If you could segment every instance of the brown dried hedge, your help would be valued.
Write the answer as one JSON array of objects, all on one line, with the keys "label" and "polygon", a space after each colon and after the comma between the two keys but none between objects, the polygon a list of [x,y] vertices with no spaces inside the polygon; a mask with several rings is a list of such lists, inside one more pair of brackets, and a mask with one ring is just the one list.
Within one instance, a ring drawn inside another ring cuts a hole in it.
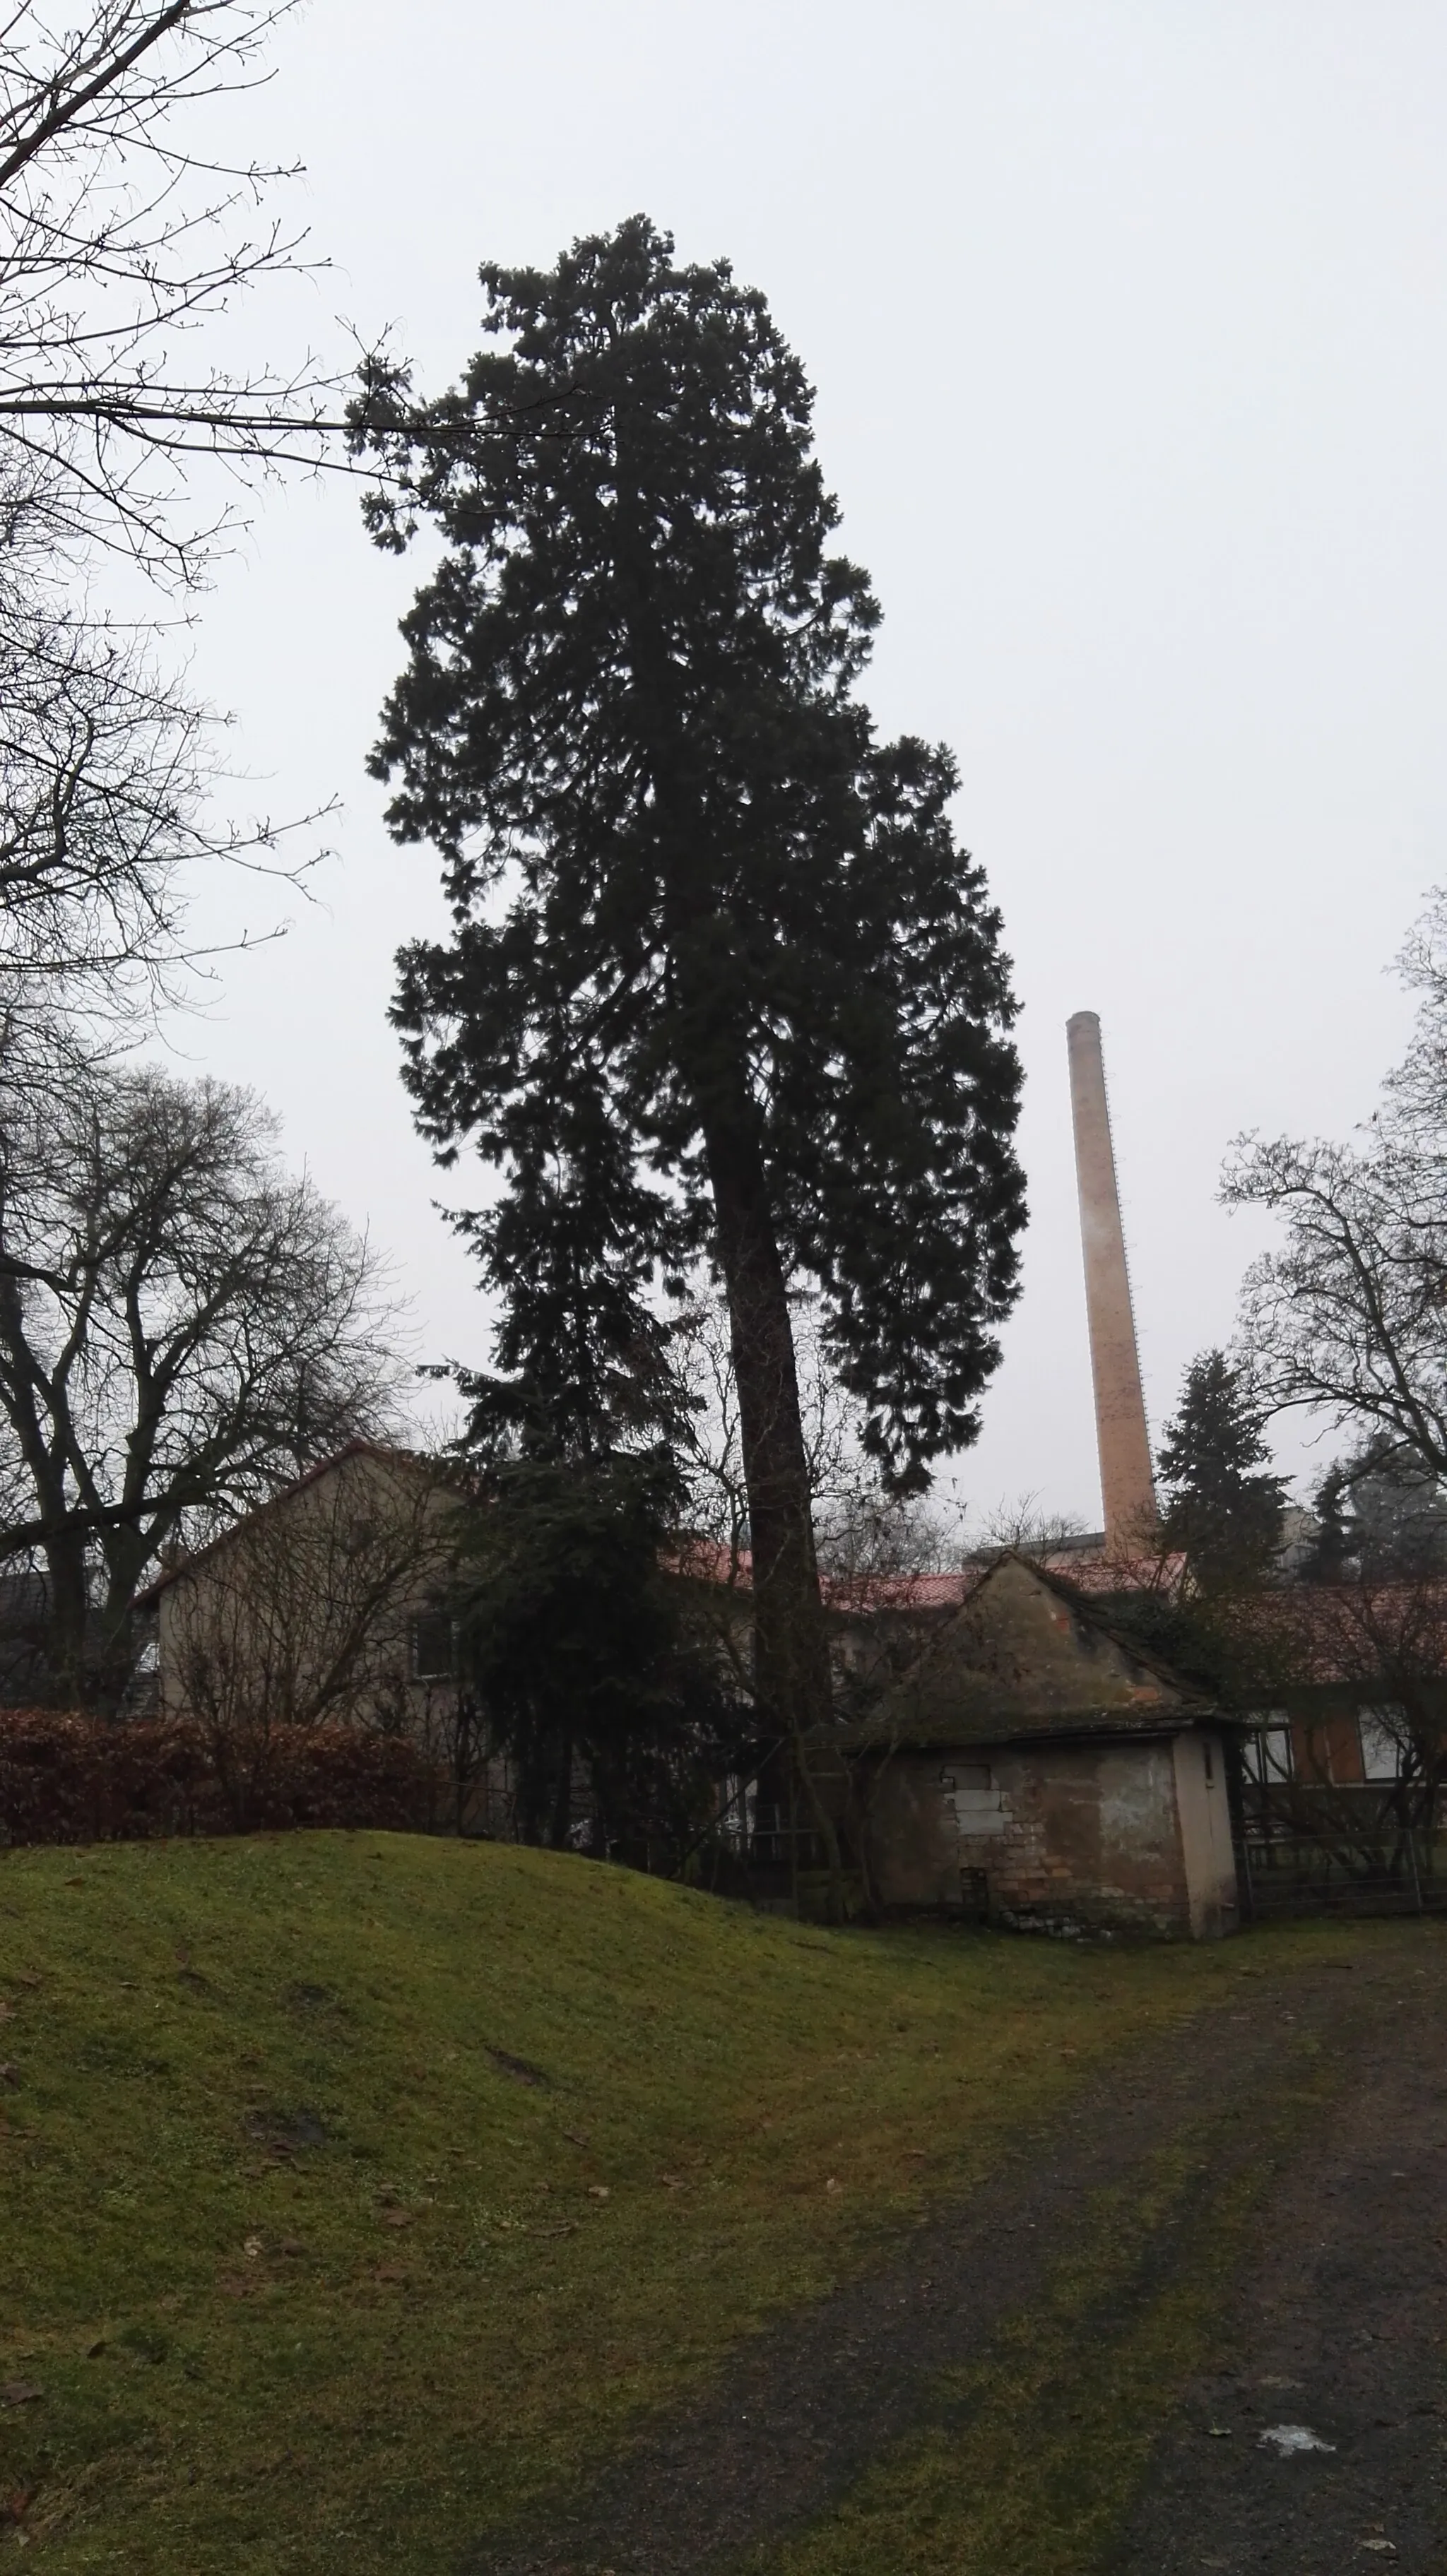
[{"label": "brown dried hedge", "polygon": [[42,1709],[0,1710],[0,1846],[83,1843],[310,1827],[426,1830],[434,1823],[438,1784],[422,1755],[408,1739],[339,1726],[277,1728],[243,1747],[215,1745],[192,1721],[176,1720],[113,1722]]}]

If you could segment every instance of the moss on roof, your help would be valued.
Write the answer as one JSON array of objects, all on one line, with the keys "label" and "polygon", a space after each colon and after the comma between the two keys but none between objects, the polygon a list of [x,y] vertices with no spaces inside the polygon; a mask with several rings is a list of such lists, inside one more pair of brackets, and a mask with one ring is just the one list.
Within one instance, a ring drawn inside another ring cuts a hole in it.
[{"label": "moss on roof", "polygon": [[959,1609],[940,1623],[914,1662],[886,1694],[869,1720],[849,1731],[851,1743],[953,1744],[1093,1733],[1150,1735],[1192,1724],[1215,1714],[1210,1703],[1157,1661],[1122,1638],[1065,1584],[1018,1556],[1007,1555],[989,1569]]}]

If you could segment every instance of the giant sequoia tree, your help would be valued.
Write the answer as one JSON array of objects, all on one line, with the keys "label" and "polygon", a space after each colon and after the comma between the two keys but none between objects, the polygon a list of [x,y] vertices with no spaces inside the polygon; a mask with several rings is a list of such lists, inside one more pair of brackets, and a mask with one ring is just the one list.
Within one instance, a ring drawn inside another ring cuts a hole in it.
[{"label": "giant sequoia tree", "polygon": [[[431,522],[445,550],[403,626],[411,655],[386,707],[375,771],[395,782],[393,833],[441,850],[454,935],[404,951],[397,1008],[421,1123],[445,1156],[470,1137],[510,1182],[479,1243],[510,1227],[509,1267],[546,1272],[557,1228],[598,1197],[589,1156],[608,1157],[614,1278],[641,1282],[692,1243],[718,1266],[730,1311],[753,1545],[757,1684],[765,1710],[795,1733],[828,1710],[828,1680],[790,1323],[790,1279],[816,1280],[840,1376],[864,1403],[869,1444],[900,1486],[919,1487],[934,1454],[969,1442],[1015,1284],[1023,1185],[1011,1145],[1019,1089],[1008,973],[981,873],[956,846],[947,811],[957,778],[949,752],[912,738],[881,744],[854,690],[878,616],[865,574],[829,547],[839,517],[811,453],[811,390],[760,296],[737,287],[727,265],[676,267],[671,239],[637,217],[540,271],[484,267],[486,345],[455,392],[419,403],[404,376],[371,369],[356,409],[356,438],[393,477],[370,506],[374,535],[394,548]],[[552,1137],[560,1187],[538,1192],[538,1150]]]}]

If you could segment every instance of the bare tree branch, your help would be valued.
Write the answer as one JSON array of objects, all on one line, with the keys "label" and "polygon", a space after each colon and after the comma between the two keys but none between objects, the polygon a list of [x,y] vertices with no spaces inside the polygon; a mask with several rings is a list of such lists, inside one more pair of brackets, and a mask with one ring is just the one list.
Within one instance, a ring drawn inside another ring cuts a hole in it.
[{"label": "bare tree branch", "polygon": [[297,172],[258,161],[235,167],[205,144],[211,110],[269,80],[267,44],[297,0],[96,0],[77,29],[36,0],[25,0],[0,28],[0,456],[39,475],[54,538],[120,545],[153,573],[191,581],[228,515],[181,527],[172,516],[190,464],[204,457],[242,474],[285,466],[362,471],[345,450],[347,370],[328,372],[309,355],[291,369],[238,376],[224,366],[179,364],[180,344],[226,311],[242,291],[304,269],[304,238],[264,212],[275,188]]}]

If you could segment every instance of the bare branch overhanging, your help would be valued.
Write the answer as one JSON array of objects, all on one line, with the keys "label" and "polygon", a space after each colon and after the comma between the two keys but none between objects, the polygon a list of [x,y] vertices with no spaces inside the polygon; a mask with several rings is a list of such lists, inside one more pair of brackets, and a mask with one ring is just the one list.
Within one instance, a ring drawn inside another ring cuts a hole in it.
[{"label": "bare branch overhanging", "polygon": [[236,475],[295,468],[363,472],[345,448],[348,370],[329,369],[310,354],[291,369],[235,374],[222,367],[178,367],[179,345],[260,282],[318,270],[305,256],[305,238],[265,212],[271,190],[296,172],[283,163],[239,165],[203,148],[207,109],[269,81],[266,45],[298,0],[95,0],[78,30],[38,0],[25,0],[0,26],[0,459],[43,469],[53,534],[122,548],[153,574],[189,582],[231,520],[227,511],[178,525],[186,469],[205,459]]},{"label": "bare branch overhanging", "polygon": [[1262,1207],[1283,1220],[1282,1242],[1251,1266],[1244,1289],[1240,1344],[1261,1397],[1272,1409],[1316,1409],[1339,1427],[1366,1426],[1384,1435],[1437,1479],[1447,1480],[1447,896],[1436,893],[1402,963],[1423,998],[1410,1052],[1387,1083],[1382,1105],[1356,1141],[1347,1145],[1302,1139],[1240,1140],[1223,1191],[1228,1203]]}]

